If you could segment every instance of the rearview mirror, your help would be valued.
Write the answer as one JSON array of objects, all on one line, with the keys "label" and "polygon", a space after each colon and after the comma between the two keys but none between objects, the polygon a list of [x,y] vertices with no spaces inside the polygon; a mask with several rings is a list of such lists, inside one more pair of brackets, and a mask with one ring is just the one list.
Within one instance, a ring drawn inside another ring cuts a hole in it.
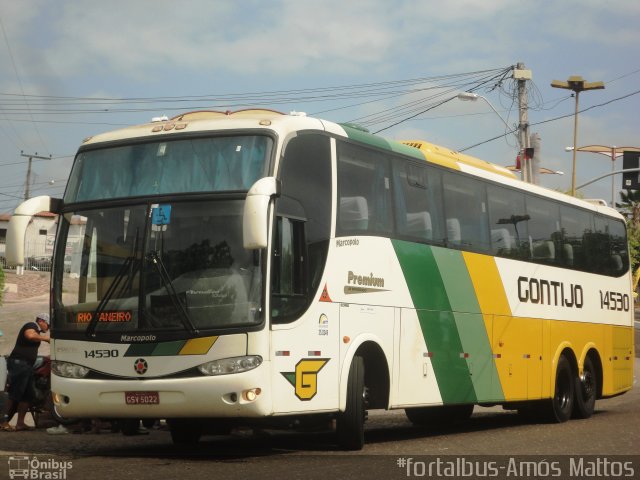
[{"label": "rearview mirror", "polygon": [[266,248],[268,239],[268,218],[270,201],[272,197],[276,197],[280,195],[280,181],[274,177],[264,177],[256,182],[249,190],[245,201],[243,217],[243,245],[245,249],[253,250]]}]

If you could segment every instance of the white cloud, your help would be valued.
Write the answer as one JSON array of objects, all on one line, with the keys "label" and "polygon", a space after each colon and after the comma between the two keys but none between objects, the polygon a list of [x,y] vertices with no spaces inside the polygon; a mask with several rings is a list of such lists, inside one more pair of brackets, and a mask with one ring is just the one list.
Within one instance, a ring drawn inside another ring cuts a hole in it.
[{"label": "white cloud", "polygon": [[[552,41],[587,41],[599,44],[618,44],[638,39],[637,29],[619,22],[602,29],[610,15],[638,13],[637,2],[615,0],[613,9],[594,1],[567,0],[561,3],[515,2],[508,0],[459,0],[452,2],[407,0],[395,2],[392,7],[384,0],[362,2],[290,0],[266,2],[252,1],[192,0],[188,2],[113,0],[109,3],[88,1],[47,4],[32,0],[23,0],[24,9],[11,6],[5,16],[13,26],[10,36],[28,41],[28,32],[38,28],[51,38],[48,45],[21,52],[35,73],[38,64],[47,63],[54,77],[86,75],[117,75],[123,78],[152,80],[181,71],[214,79],[226,74],[259,75],[266,77],[283,77],[302,72],[320,75],[375,73],[389,75],[402,63],[414,61],[417,70],[433,72],[465,71],[524,61],[527,53],[551,48]],[[37,22],[29,24],[38,11]]]},{"label": "white cloud", "polygon": [[346,68],[356,70],[381,60],[393,42],[393,34],[380,11],[384,3],[375,8],[363,10],[340,2],[304,2],[285,0],[279,2],[227,2],[193,1],[182,3],[158,1],[150,2],[113,1],[96,8],[87,8],[86,3],[68,2],[56,13],[51,28],[55,29],[57,39],[47,48],[47,57],[63,71],[72,74],[107,71],[125,76],[144,77],[182,69],[209,74],[226,71],[248,73],[287,74],[301,69],[338,71]]},{"label": "white cloud", "polygon": [[[640,16],[640,2],[628,0],[564,0],[560,2],[528,2],[520,0],[415,0],[347,2],[343,0],[232,0],[150,0],[72,1],[22,0],[0,4],[0,13],[26,93],[110,97],[184,95],[320,87],[412,78],[494,68],[524,61],[531,70],[544,101],[562,96],[548,86],[551,80],[578,74],[589,80],[609,80],[637,69],[636,61],[640,32],[635,22]],[[503,127],[491,112],[488,116],[409,122],[382,133],[392,138],[411,136],[458,149],[503,133]],[[640,95],[581,115],[580,138],[599,138],[598,142],[633,143],[636,136]],[[572,118],[533,128],[542,133],[545,158],[564,171],[568,158],[562,149],[572,137]],[[104,128],[94,125],[55,128],[39,123],[46,144],[54,150],[70,153],[84,136]],[[8,151],[40,144],[29,121],[12,124],[0,117],[0,147]],[[631,92],[640,75],[634,75],[607,86],[605,91],[579,97],[584,107]],[[19,93],[20,87],[11,68],[6,45],[0,40],[0,92]],[[513,148],[500,139],[468,152],[504,164],[512,159]],[[391,100],[327,113],[326,118],[344,120],[394,107]],[[530,111],[531,122],[572,112],[572,100],[547,111]],[[94,117],[95,122],[129,123],[148,118],[145,113]],[[477,113],[482,106],[459,103],[432,111],[435,116],[449,112]],[[302,103],[291,107],[311,112],[332,108]],[[490,99],[500,109],[497,93],[483,91]],[[18,129],[25,142],[16,139],[12,128]],[[83,122],[87,117],[62,117]],[[568,182],[567,177],[553,182]]]}]

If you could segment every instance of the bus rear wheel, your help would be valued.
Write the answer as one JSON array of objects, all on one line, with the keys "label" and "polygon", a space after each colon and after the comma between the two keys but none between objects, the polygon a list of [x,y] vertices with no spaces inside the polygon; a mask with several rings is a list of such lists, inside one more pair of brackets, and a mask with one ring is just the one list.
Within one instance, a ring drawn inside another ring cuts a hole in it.
[{"label": "bus rear wheel", "polygon": [[366,400],[367,392],[364,380],[365,367],[363,358],[359,356],[355,356],[350,367],[348,380],[345,411],[338,414],[336,422],[336,433],[339,446],[345,450],[361,450],[364,445],[364,424],[366,416]]},{"label": "bus rear wheel", "polygon": [[582,375],[576,377],[575,388],[575,401],[573,413],[573,417],[583,419],[591,417],[595,409],[595,403],[598,389],[596,369],[590,357],[586,357],[584,362]]},{"label": "bus rear wheel", "polygon": [[575,380],[573,370],[569,362],[563,354],[559,359],[556,372],[555,390],[553,398],[547,402],[544,418],[553,423],[561,423],[570,420],[573,410],[575,395]]},{"label": "bus rear wheel", "polygon": [[464,405],[449,405],[430,407],[423,407],[409,408],[405,409],[406,416],[413,425],[438,427],[461,423],[468,419],[472,415],[474,404],[466,404]]}]

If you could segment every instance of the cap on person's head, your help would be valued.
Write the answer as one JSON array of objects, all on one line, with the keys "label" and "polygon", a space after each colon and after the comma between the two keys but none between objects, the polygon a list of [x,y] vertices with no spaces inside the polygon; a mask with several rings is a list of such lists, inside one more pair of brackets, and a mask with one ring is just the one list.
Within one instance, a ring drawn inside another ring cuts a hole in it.
[{"label": "cap on person's head", "polygon": [[36,316],[36,321],[39,320],[45,322],[48,326],[50,322],[50,319],[49,314],[45,313],[41,313]]}]

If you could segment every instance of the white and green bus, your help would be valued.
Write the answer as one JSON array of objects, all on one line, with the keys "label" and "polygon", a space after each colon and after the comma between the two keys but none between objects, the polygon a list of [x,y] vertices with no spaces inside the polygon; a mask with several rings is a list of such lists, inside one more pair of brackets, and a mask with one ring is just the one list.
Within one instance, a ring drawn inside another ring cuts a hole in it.
[{"label": "white and green bus", "polygon": [[9,260],[21,263],[25,227],[33,214],[46,209],[60,214],[52,276],[52,388],[58,413],[66,417],[166,418],[175,442],[194,442],[209,431],[223,431],[237,424],[276,426],[335,421],[338,444],[346,449],[362,449],[367,409],[404,409],[411,423],[426,425],[465,420],[476,406],[500,405],[555,422],[592,415],[596,399],[615,396],[631,389],[633,376],[633,307],[625,221],[615,210],[519,181],[504,168],[421,141],[391,142],[350,125],[265,110],[234,112],[193,112],[88,138],[79,148],[63,200],[36,197],[17,208],[7,235]]}]

